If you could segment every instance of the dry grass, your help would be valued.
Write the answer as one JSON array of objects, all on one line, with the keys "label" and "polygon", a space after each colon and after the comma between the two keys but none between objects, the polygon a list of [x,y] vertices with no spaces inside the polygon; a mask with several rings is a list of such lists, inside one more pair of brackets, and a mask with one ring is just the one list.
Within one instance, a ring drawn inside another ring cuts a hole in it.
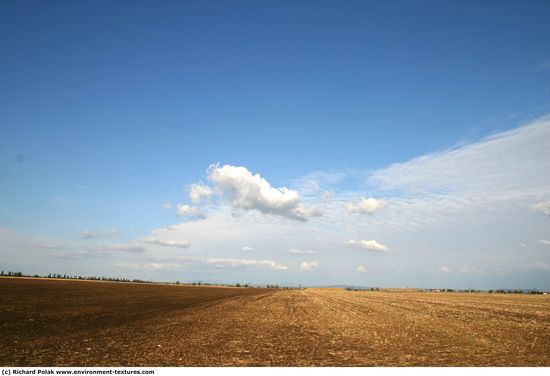
[{"label": "dry grass", "polygon": [[341,290],[308,289],[300,291],[144,285],[127,284],[3,279],[0,283],[0,312],[2,332],[0,347],[0,365],[107,365],[159,366],[206,365],[354,365],[377,366],[483,365],[550,366],[550,300],[548,296],[447,293],[387,292],[349,292]]}]

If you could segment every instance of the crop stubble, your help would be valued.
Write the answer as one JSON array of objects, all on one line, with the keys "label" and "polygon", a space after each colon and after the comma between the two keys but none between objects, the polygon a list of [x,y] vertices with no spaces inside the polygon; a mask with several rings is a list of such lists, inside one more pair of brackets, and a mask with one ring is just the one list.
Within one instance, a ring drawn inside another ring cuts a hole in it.
[{"label": "crop stubble", "polygon": [[231,365],[324,366],[332,365],[395,366],[435,365],[478,366],[497,365],[550,366],[550,300],[547,295],[510,295],[471,293],[374,292],[350,292],[338,289],[277,290],[243,288],[201,287],[3,278],[0,282],[0,316],[1,320],[0,365],[39,366],[227,366]]}]

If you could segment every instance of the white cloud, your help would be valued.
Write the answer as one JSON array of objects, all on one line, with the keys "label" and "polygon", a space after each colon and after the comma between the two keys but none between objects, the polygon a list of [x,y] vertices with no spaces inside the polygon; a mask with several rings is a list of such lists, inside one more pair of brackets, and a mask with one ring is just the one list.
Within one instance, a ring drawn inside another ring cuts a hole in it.
[{"label": "white cloud", "polygon": [[145,269],[154,270],[174,269],[178,269],[180,268],[180,264],[174,263],[165,263],[153,262],[145,265]]},{"label": "white cloud", "polygon": [[119,234],[119,231],[116,229],[107,229],[106,232],[106,234],[111,236],[115,236]]},{"label": "white cloud", "polygon": [[439,271],[443,273],[450,273],[451,271],[451,269],[450,268],[446,266],[443,266],[439,268]]},{"label": "white cloud", "polygon": [[166,260],[159,260],[143,264],[135,263],[126,264],[122,263],[117,264],[116,266],[132,269],[142,269],[155,270],[172,269],[176,270],[185,268],[189,266],[203,266],[217,268],[232,268],[255,267],[280,271],[289,269],[288,267],[272,260],[237,259],[235,258],[223,258],[219,257],[215,258],[203,258],[179,257]]},{"label": "white cloud", "polygon": [[82,256],[78,253],[64,252],[55,251],[50,253],[49,252],[49,256],[56,258],[70,260],[81,260]]},{"label": "white cloud", "polygon": [[296,254],[300,255],[307,254],[316,254],[316,252],[312,250],[306,249],[300,249],[292,248],[288,250],[289,255],[290,254]]},{"label": "white cloud", "polygon": [[208,186],[203,184],[192,184],[189,191],[189,195],[194,205],[195,204],[196,205],[200,204],[203,198],[208,199],[213,193],[212,189]]},{"label": "white cloud", "polygon": [[357,267],[356,270],[358,272],[364,273],[367,272],[366,268],[362,265],[361,265]]},{"label": "white cloud", "polygon": [[524,243],[519,243],[518,246],[524,248],[528,247],[528,245]]},{"label": "white cloud", "polygon": [[82,231],[79,233],[80,238],[87,239],[94,238],[96,237],[96,233],[86,230]]},{"label": "white cloud", "polygon": [[69,250],[61,252],[56,251],[49,254],[49,256],[66,259],[102,258],[107,257],[114,252],[125,252],[135,254],[141,254],[146,252],[146,249],[137,243],[118,243],[116,244],[100,245],[82,248],[65,246],[64,248]]},{"label": "white cloud", "polygon": [[305,261],[300,264],[300,270],[305,271],[311,271],[318,268],[319,264],[319,262],[318,261],[314,261],[308,262]]},{"label": "white cloud", "polygon": [[542,240],[542,239],[537,242],[537,243],[541,245],[550,245],[550,241],[548,240]]},{"label": "white cloud", "polygon": [[548,141],[550,137],[550,117],[544,117],[528,125],[494,135],[477,142],[464,145],[457,148],[419,157],[404,163],[397,163],[372,173],[368,179],[370,184],[384,190],[398,192],[402,195],[416,196],[433,195],[471,195],[480,199],[497,198],[509,198],[517,193],[542,194],[549,191],[550,174],[545,173],[550,162],[550,154],[548,150]]},{"label": "white cloud", "polygon": [[548,216],[550,216],[550,201],[545,201],[547,202],[540,202],[532,206],[532,210],[538,213]]},{"label": "white cloud", "polygon": [[317,206],[312,206],[306,207],[300,204],[301,205],[298,205],[294,211],[294,215],[295,215],[297,219],[303,220],[307,220],[314,217],[320,217],[323,215],[321,209]]},{"label": "white cloud", "polygon": [[245,259],[223,258],[210,258],[205,261],[208,264],[214,265],[220,267],[230,267],[253,266],[257,266],[266,267],[270,269],[277,270],[286,270],[289,268],[286,266],[271,260],[257,260]]},{"label": "white cloud", "polygon": [[142,253],[146,251],[143,247],[138,244],[134,243],[118,243],[120,244],[116,244],[105,246],[104,249],[108,250],[121,251],[133,253]]},{"label": "white cloud", "polygon": [[204,217],[196,207],[191,206],[187,204],[178,204],[177,207],[177,215],[180,216],[189,216]]},{"label": "white cloud", "polygon": [[186,248],[190,247],[191,245],[189,241],[183,240],[179,241],[173,240],[167,240],[156,238],[147,238],[140,241],[142,242],[157,245],[169,247]]},{"label": "white cloud", "polygon": [[314,216],[320,216],[320,212],[318,208],[306,208],[301,203],[301,196],[297,191],[289,189],[285,187],[279,188],[275,188],[258,174],[253,175],[249,170],[244,167],[225,165],[221,167],[217,165],[212,165],[209,169],[208,179],[215,183],[215,184],[221,195],[228,195],[234,208],[249,210],[257,210],[263,213],[279,215],[284,217],[306,221]]},{"label": "white cloud", "polygon": [[248,251],[246,252],[253,251],[254,251],[254,248],[249,246],[245,246],[240,249],[243,251]]},{"label": "white cloud", "polygon": [[144,264],[134,263],[118,263],[114,265],[115,267],[133,270],[137,270],[142,269],[146,270],[157,271],[171,269],[176,270],[181,268],[181,264],[175,263],[153,262]]},{"label": "white cloud", "polygon": [[171,209],[172,207],[172,203],[170,202],[166,202],[163,204],[163,208],[167,209]]},{"label": "white cloud", "polygon": [[347,208],[348,212],[352,213],[367,214],[372,214],[384,206],[384,202],[370,197],[368,198],[361,198],[359,202],[355,203],[352,202],[348,203]]},{"label": "white cloud", "polygon": [[378,251],[388,251],[389,249],[390,248],[386,245],[379,243],[375,240],[350,240],[346,242],[345,241],[344,245],[351,248],[355,248],[362,249]]},{"label": "white cloud", "polygon": [[[543,239],[548,217],[534,214],[531,207],[543,210],[550,199],[550,176],[547,172],[550,161],[550,117],[526,126],[453,149],[427,155],[374,171],[346,171],[334,173],[334,179],[309,179],[305,187],[311,187],[311,192],[304,191],[295,178],[289,186],[298,192],[299,200],[290,200],[288,192],[271,187],[269,183],[248,173],[243,181],[223,176],[223,189],[214,181],[207,180],[213,191],[225,194],[221,202],[212,194],[207,220],[182,222],[153,230],[146,237],[175,241],[188,241],[193,244],[192,254],[205,258],[201,260],[165,260],[170,254],[169,250],[140,242],[148,251],[144,254],[127,254],[104,248],[95,251],[86,249],[76,256],[69,252],[79,250],[86,241],[78,239],[45,238],[0,232],[0,258],[9,265],[22,265],[23,272],[26,259],[36,258],[45,270],[59,270],[60,261],[46,255],[48,251],[38,249],[36,245],[43,243],[60,244],[66,257],[96,257],[87,265],[103,272],[105,264],[124,261],[144,265],[152,262],[166,264],[175,263],[181,267],[189,266],[189,278],[234,280],[241,270],[223,270],[205,260],[210,259],[234,260],[243,245],[261,246],[273,254],[277,264],[298,268],[303,259],[316,258],[323,266],[323,273],[297,273],[286,280],[306,284],[340,283],[345,281],[333,279],[333,271],[344,270],[352,271],[364,260],[353,262],[360,255],[353,252],[338,252],[337,247],[349,239],[376,239],[391,242],[389,247],[403,252],[381,253],[376,267],[369,267],[369,278],[375,285],[422,284],[428,260],[446,260],[432,266],[433,286],[445,282],[438,266],[445,263],[453,272],[453,284],[466,286],[470,283],[488,286],[508,286],[513,282],[497,274],[496,270],[511,270],[516,286],[544,287],[544,276],[539,273],[528,274],[525,265],[533,264],[532,270],[540,270],[550,263],[544,248],[550,249],[547,245],[537,245],[537,239]],[[388,204],[374,215],[343,215],[347,205],[355,199],[370,197],[382,197]],[[295,215],[299,204],[317,205],[324,217],[308,222],[299,222],[285,219]],[[270,267],[265,263],[246,271],[250,282],[268,281]],[[298,258],[286,252],[293,247],[315,249],[320,256]],[[518,239],[542,252],[518,252]],[[244,267],[243,263],[226,261],[218,263],[228,269]],[[363,249],[370,249],[360,240],[345,245]],[[335,192],[329,200],[318,200],[324,191]],[[163,272],[163,276],[181,278],[181,274]],[[473,278],[465,273],[483,273],[483,278]],[[149,274],[136,272],[136,277],[147,278]],[[273,194],[276,204],[264,200]],[[477,266],[460,269],[465,264]],[[261,192],[265,185],[268,194]],[[399,275],[396,270],[408,271]]]}]

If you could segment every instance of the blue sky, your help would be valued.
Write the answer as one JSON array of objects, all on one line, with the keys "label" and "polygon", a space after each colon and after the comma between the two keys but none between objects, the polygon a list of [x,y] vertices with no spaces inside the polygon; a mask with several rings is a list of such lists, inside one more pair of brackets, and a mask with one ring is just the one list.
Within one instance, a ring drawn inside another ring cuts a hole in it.
[{"label": "blue sky", "polygon": [[[547,244],[550,222],[543,205],[550,200],[550,182],[542,178],[546,169],[550,88],[550,4],[546,1],[381,2],[351,1],[248,2],[242,1],[189,2],[107,1],[3,1],[0,5],[0,227],[4,234],[0,243],[3,267],[38,273],[58,272],[121,275],[164,279],[325,284],[405,285],[501,287],[505,282],[524,287],[550,288],[550,248]],[[188,195],[192,183],[213,191],[194,204]],[[384,252],[360,247],[371,240],[388,247]],[[216,242],[191,237],[211,228]],[[427,223],[427,218],[439,218],[441,210],[454,218]],[[176,225],[177,238],[158,230]],[[506,165],[503,161],[529,167],[529,173]],[[263,185],[253,174],[260,174],[269,186]],[[495,183],[507,189],[495,193]],[[404,225],[402,213],[411,215]],[[488,197],[504,197],[498,203]],[[493,265],[498,250],[500,263]]]}]

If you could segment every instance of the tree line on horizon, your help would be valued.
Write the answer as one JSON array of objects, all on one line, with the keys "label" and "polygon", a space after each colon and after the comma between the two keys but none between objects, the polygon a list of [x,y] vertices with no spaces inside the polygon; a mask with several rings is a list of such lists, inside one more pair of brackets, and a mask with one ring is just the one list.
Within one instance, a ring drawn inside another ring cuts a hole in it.
[{"label": "tree line on horizon", "polygon": [[12,271],[8,271],[0,270],[0,277],[21,277],[34,278],[57,279],[79,280],[100,281],[116,282],[137,283],[160,284],[189,285],[187,286],[223,286],[245,288],[255,288],[262,287],[274,289],[298,289],[298,287],[293,287],[274,285],[259,285],[255,286],[247,283],[243,284],[239,283],[231,284],[214,284],[206,282],[200,282],[202,281],[184,283],[179,281],[173,282],[157,282],[149,280],[122,278],[107,277],[101,276],[87,276],[73,275],[54,273],[50,273],[47,275],[40,275],[36,274],[32,275],[27,275],[19,271],[16,272]]}]

